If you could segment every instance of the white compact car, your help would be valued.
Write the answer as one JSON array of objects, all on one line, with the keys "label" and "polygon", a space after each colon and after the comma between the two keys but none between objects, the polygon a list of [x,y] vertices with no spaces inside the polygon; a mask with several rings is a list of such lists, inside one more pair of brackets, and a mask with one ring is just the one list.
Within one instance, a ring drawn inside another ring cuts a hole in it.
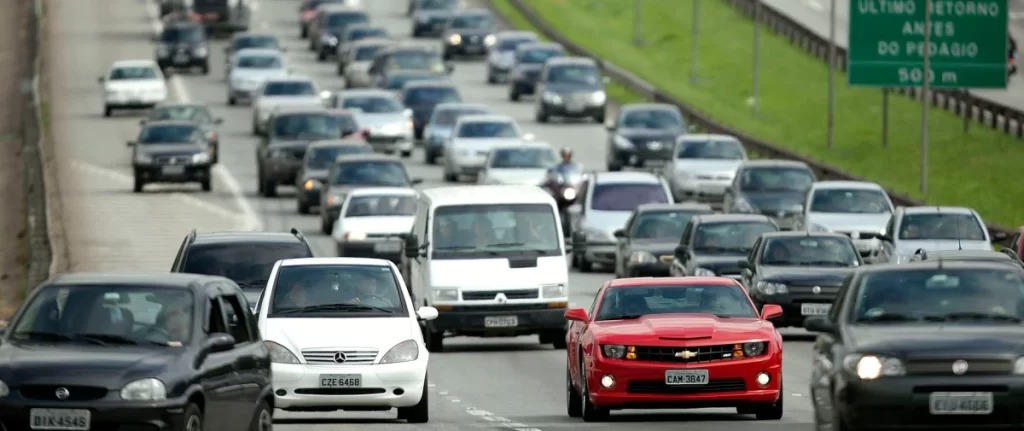
[{"label": "white compact car", "polygon": [[307,77],[286,77],[268,78],[258,90],[253,93],[254,100],[252,110],[253,133],[260,136],[266,132],[269,119],[274,110],[280,107],[324,107],[325,98],[329,96],[329,92],[319,92],[313,80]]},{"label": "white compact car", "polygon": [[537,186],[542,184],[546,178],[548,170],[559,161],[554,149],[549,144],[537,142],[498,146],[492,149],[478,179],[478,184],[493,184],[526,185]]},{"label": "white compact car", "polygon": [[332,234],[336,244],[338,256],[349,257],[371,257],[391,260],[397,264],[401,259],[404,238],[412,229],[417,206],[416,190],[412,188],[388,187],[367,187],[353,189],[346,196],[341,206]]},{"label": "white compact car", "polygon": [[520,144],[525,141],[532,140],[533,136],[528,134],[524,135],[514,119],[508,116],[500,115],[468,115],[459,118],[454,126],[451,136],[445,144],[444,153],[443,176],[446,181],[455,182],[463,175],[477,177],[484,166],[492,149],[499,146]]},{"label": "white compact car", "polygon": [[289,73],[284,55],[279,50],[262,48],[264,49],[243,49],[234,55],[232,61],[228,77],[227,94],[228,105],[235,105],[239,100],[246,101],[252,100],[255,94],[268,79],[287,77]]},{"label": "white compact car", "polygon": [[272,270],[269,281],[256,306],[255,312],[264,342],[271,353],[275,408],[296,411],[359,410],[380,410],[397,408],[399,418],[412,423],[426,423],[429,417],[427,373],[429,355],[422,336],[420,322],[436,319],[439,312],[431,306],[415,309],[406,287],[394,264],[384,260],[351,258],[307,258],[279,260]]},{"label": "white compact car", "polygon": [[156,63],[151,60],[125,60],[114,63],[107,75],[99,77],[98,82],[103,85],[104,95],[104,116],[109,117],[116,109],[148,109],[167,100],[168,91],[163,74]]}]

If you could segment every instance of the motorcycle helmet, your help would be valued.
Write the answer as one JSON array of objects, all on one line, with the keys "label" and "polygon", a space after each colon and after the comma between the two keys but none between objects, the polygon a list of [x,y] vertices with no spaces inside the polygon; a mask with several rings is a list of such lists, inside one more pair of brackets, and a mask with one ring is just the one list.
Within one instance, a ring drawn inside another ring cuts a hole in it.
[{"label": "motorcycle helmet", "polygon": [[563,161],[563,162],[567,162],[571,161],[573,153],[572,150],[567,147],[563,147],[560,151],[560,155]]}]

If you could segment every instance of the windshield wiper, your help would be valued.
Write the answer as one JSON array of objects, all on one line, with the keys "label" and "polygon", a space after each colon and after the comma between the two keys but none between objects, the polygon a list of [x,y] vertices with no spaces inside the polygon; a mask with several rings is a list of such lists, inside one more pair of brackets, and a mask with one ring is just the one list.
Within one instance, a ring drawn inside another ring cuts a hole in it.
[{"label": "windshield wiper", "polygon": [[639,314],[634,314],[630,315],[623,315],[610,318],[604,320],[634,320],[644,316],[645,315]]},{"label": "windshield wiper", "polygon": [[163,346],[167,347],[167,344],[150,340],[144,340],[134,339],[115,334],[95,333],[76,333],[72,336],[80,337],[82,339],[96,340],[101,342],[128,345],[138,345],[143,343]]},{"label": "windshield wiper", "polygon": [[949,321],[956,320],[993,320],[1017,323],[1024,321],[1018,317],[1010,315],[998,313],[972,312],[958,312],[941,315],[933,315],[927,317],[939,320]]},{"label": "windshield wiper", "polygon": [[267,282],[267,280],[263,279],[265,280],[253,280],[241,282],[236,282],[237,285],[241,287],[264,286]]},{"label": "windshield wiper", "polygon": [[906,315],[900,314],[882,314],[877,316],[868,316],[862,317],[857,321],[862,322],[902,322],[917,321],[921,320],[921,319]]},{"label": "windshield wiper", "polygon": [[378,311],[392,314],[396,311],[370,305],[360,304],[339,303],[337,304],[324,304],[300,308],[285,310],[278,313],[279,314],[288,314],[323,311]]},{"label": "windshield wiper", "polygon": [[63,341],[83,341],[102,346],[108,345],[104,341],[90,337],[86,337],[76,334],[72,334],[50,331],[21,331],[11,334],[16,337],[41,338],[48,338]]}]

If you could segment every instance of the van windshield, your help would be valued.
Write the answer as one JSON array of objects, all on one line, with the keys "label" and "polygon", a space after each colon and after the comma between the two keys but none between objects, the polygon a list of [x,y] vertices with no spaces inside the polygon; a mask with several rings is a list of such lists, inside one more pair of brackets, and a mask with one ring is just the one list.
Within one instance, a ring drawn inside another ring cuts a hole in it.
[{"label": "van windshield", "polygon": [[438,207],[434,212],[431,245],[433,259],[481,259],[511,257],[540,257],[561,255],[561,242],[554,210],[549,204],[485,204],[481,205],[458,205]]}]

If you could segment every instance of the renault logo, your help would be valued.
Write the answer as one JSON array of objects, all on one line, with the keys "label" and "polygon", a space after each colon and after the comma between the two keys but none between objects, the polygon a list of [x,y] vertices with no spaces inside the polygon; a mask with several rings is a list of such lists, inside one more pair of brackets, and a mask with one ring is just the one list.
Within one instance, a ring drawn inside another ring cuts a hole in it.
[{"label": "renault logo", "polygon": [[821,292],[821,287],[819,286],[813,286],[812,291],[815,294],[820,294]]},{"label": "renault logo", "polygon": [[337,352],[334,356],[334,361],[337,363],[343,363],[347,361],[347,357],[345,353],[343,352]]},{"label": "renault logo", "polygon": [[55,395],[58,400],[65,400],[69,398],[70,394],[69,390],[64,387],[60,387],[55,390]]},{"label": "renault logo", "polygon": [[958,360],[952,363],[952,370],[954,374],[958,375],[962,375],[966,373],[968,369],[968,363],[964,360]]},{"label": "renault logo", "polygon": [[692,352],[688,350],[683,350],[685,351],[677,352],[674,356],[676,357],[685,359],[689,359],[694,357],[697,356],[697,352]]},{"label": "renault logo", "polygon": [[504,293],[498,293],[495,298],[496,301],[502,304],[505,304],[508,300]]}]

